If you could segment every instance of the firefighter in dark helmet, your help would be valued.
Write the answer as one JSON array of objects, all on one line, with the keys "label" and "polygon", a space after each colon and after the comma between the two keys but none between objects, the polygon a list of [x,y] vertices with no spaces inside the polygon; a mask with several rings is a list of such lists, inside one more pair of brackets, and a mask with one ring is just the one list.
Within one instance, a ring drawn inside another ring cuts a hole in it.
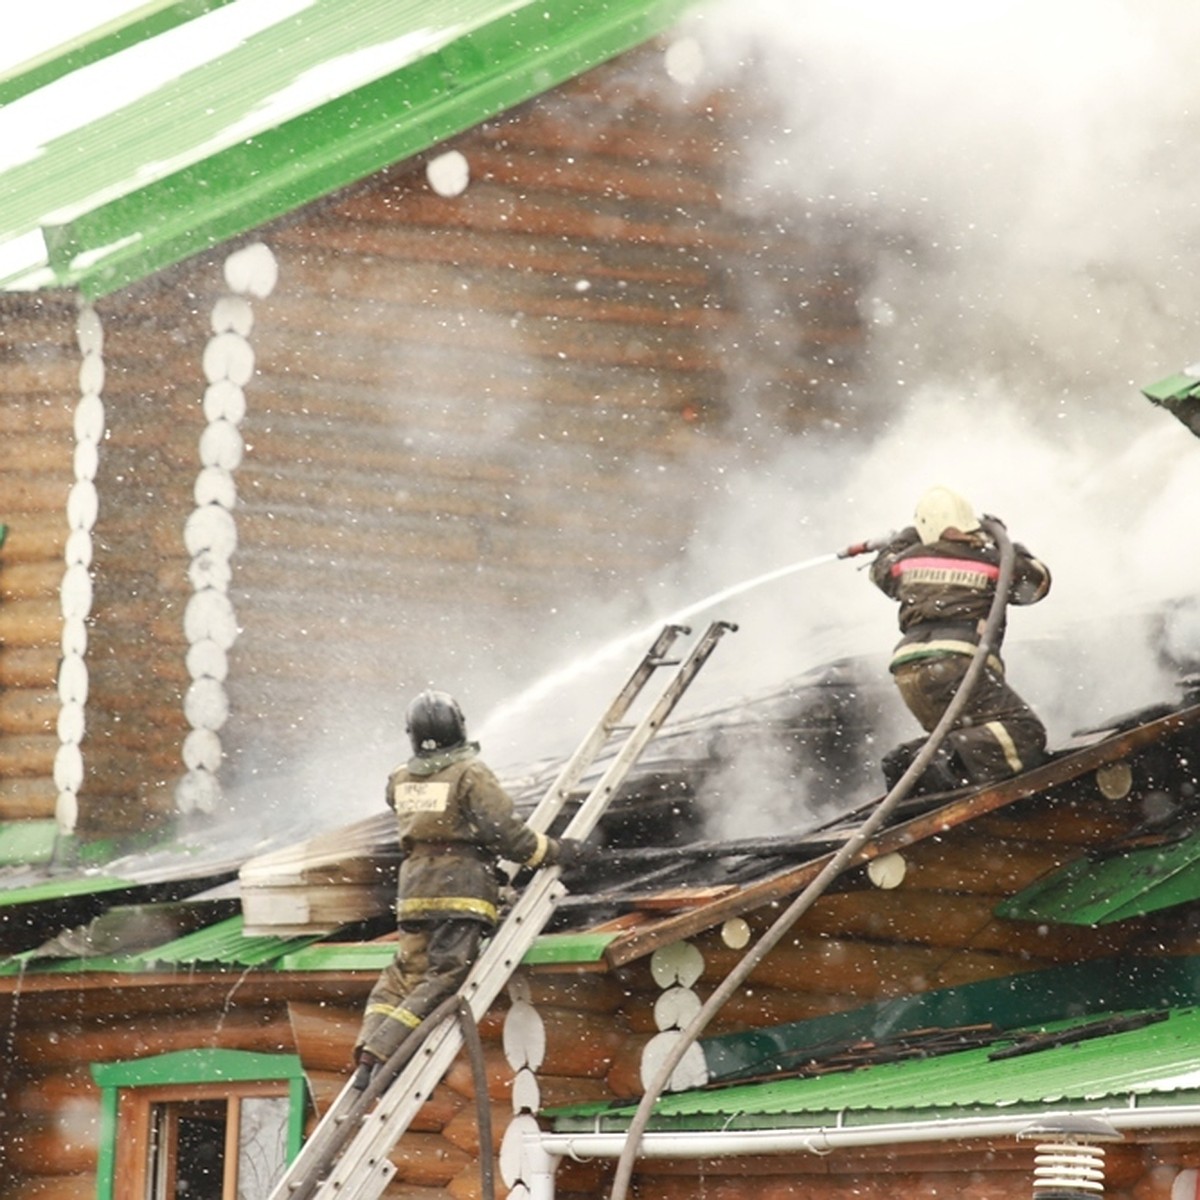
[{"label": "firefighter in dark helmet", "polygon": [[[975,653],[996,592],[1001,552],[966,500],[948,488],[934,486],[921,497],[916,506],[915,524],[901,531],[879,553],[871,568],[872,581],[899,604],[900,637],[889,666],[903,701],[928,734],[935,728],[953,699]],[[1003,637],[1003,622],[982,673],[978,676],[965,707],[918,784],[918,790],[938,791],[1005,778],[1036,765],[1045,758],[1046,732],[1041,720],[1007,683],[999,648]],[[1051,581],[1049,570],[1020,544],[1014,544],[1014,568],[1007,604],[1032,605],[1047,595]],[[902,745],[885,756],[883,767],[888,786],[894,786],[925,742],[921,739]]]},{"label": "firefighter in dark helmet", "polygon": [[556,864],[569,869],[585,859],[584,846],[574,839],[554,839],[528,827],[514,813],[512,802],[491,770],[480,760],[478,743],[468,741],[464,716],[456,700],[445,692],[428,690],[415,697],[407,711],[407,729],[414,755],[388,778],[385,801],[395,811],[403,859],[400,868],[397,909],[398,941],[395,957],[382,972],[368,998],[356,1046],[355,1086],[365,1087],[376,1064],[386,1060],[432,1010],[461,986],[478,954],[482,938],[497,922],[499,899],[496,864],[502,859],[532,868]]}]

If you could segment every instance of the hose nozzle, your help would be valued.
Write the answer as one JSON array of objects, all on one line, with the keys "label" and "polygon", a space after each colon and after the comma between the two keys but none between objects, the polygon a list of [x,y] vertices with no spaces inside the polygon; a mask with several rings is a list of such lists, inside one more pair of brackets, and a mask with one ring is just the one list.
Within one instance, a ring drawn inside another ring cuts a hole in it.
[{"label": "hose nozzle", "polygon": [[864,554],[876,552],[890,543],[896,536],[895,530],[885,534],[853,544],[838,552],[837,557],[841,559],[854,557]]}]

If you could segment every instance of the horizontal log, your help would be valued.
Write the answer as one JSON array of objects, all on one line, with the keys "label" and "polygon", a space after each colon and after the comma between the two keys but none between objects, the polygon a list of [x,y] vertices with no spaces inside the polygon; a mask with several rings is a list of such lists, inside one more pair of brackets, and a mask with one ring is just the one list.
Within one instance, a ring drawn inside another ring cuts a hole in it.
[{"label": "horizontal log", "polygon": [[290,886],[255,885],[242,887],[242,908],[248,930],[267,932],[299,932],[329,930],[372,917],[387,915],[394,902],[395,886],[384,882],[371,884],[348,884],[318,883]]},{"label": "horizontal log", "polygon": [[907,882],[892,890],[871,889],[823,895],[796,926],[808,935],[858,938],[956,949],[968,945],[979,950],[1065,961],[1117,953],[1129,943],[1128,932],[1119,926],[1093,930],[1003,920],[994,916],[995,897],[921,891]]},{"label": "horizontal log", "polygon": [[[439,1084],[434,1089],[429,1099],[415,1114],[409,1128],[417,1132],[439,1133],[446,1125],[468,1102],[444,1084]],[[310,1069],[306,1064],[305,1069],[316,1111],[308,1120],[308,1133],[315,1127],[319,1116],[325,1113],[344,1087],[350,1074],[348,1067],[334,1071]]]},{"label": "horizontal log", "polygon": [[3,544],[0,548],[0,575],[17,564],[52,562],[64,567],[64,553],[69,533],[65,496],[59,506],[53,511],[36,510],[26,511],[19,508],[5,494],[5,475],[0,471],[0,523],[7,525],[7,533]]},{"label": "horizontal log", "polygon": [[[777,948],[752,971],[748,983],[812,993],[835,993],[867,1000],[1025,972],[1035,966],[1025,958],[966,949],[948,953],[944,948],[880,944],[833,938],[811,938],[798,934],[784,937]],[[706,987],[724,978],[742,958],[738,952],[713,946],[704,965]]]},{"label": "horizontal log", "polygon": [[[484,1200],[481,1173],[478,1162],[474,1162],[457,1175],[449,1182],[444,1190],[444,1194],[452,1200]],[[496,1188],[503,1192],[502,1176],[498,1157],[493,1166],[493,1178]]]},{"label": "horizontal log", "polygon": [[2,548],[0,550],[0,603],[7,603],[16,600],[27,600],[52,599],[57,602],[64,572],[64,563],[58,557],[49,557],[43,560],[23,562],[9,562],[4,560]]},{"label": "horizontal log", "polygon": [[77,394],[78,362],[77,356],[73,367],[69,364],[57,364],[55,370],[70,371],[70,384],[65,393],[51,391],[40,386],[21,388],[9,373],[12,363],[6,361],[6,370],[0,384],[0,394],[3,398],[0,408],[0,435],[16,434],[32,431],[50,438],[72,441]]},{"label": "horizontal log", "polygon": [[48,1117],[71,1110],[82,1103],[86,1109],[94,1099],[98,1104],[99,1090],[86,1066],[75,1065],[69,1068],[51,1073],[23,1073],[19,1081],[14,1084],[10,1093],[8,1109],[9,1113],[35,1117]]},{"label": "horizontal log", "polygon": [[92,1103],[80,1100],[81,1109],[62,1114],[70,1119],[27,1119],[18,1121],[5,1141],[5,1163],[12,1169],[32,1175],[72,1175],[95,1169],[98,1151],[96,1138],[99,1124],[99,1097]]},{"label": "horizontal log", "polygon": [[51,776],[27,778],[0,777],[0,822],[47,819],[54,818],[58,791]]},{"label": "horizontal log", "polygon": [[287,1004],[288,1015],[297,1051],[306,1070],[346,1071],[352,1060],[355,1041],[361,1019],[362,1008],[317,1002],[293,1001]]},{"label": "horizontal log", "polygon": [[604,1078],[606,1085],[612,1094],[618,1098],[629,1098],[641,1096],[643,1092],[641,1073],[641,1066],[644,1049],[652,1038],[653,1034],[630,1034],[614,1057]]},{"label": "horizontal log", "polygon": [[628,1036],[622,1024],[601,1014],[578,1012],[563,1007],[539,1006],[536,1011],[542,1022],[545,1039],[545,1055],[537,1073],[595,1079],[603,1078]]},{"label": "horizontal log", "polygon": [[59,513],[63,523],[65,540],[67,501],[74,478],[67,458],[64,465],[69,465],[62,475],[27,475],[8,472],[0,475],[0,512],[7,514],[18,513],[42,514]]},{"label": "horizontal log", "polygon": [[[501,1047],[494,1044],[483,1044],[483,1057],[489,1098],[496,1103],[506,1102],[509,1098],[515,1073],[508,1063]],[[460,1053],[445,1076],[445,1083],[459,1095],[470,1099],[474,1098],[474,1080],[472,1068],[465,1053]]]},{"label": "horizontal log", "polygon": [[[862,1000],[849,995],[800,993],[792,990],[752,984],[738,990],[713,1016],[707,1032],[713,1034],[807,1020],[856,1007]],[[631,1000],[624,1014],[630,1032],[651,1035],[658,1031],[653,1014],[657,994],[645,993]],[[705,999],[712,989],[710,985],[701,989],[700,998]]]},{"label": "horizontal log", "polygon": [[74,480],[72,461],[74,446],[74,437],[68,431],[57,431],[53,434],[42,431],[7,433],[4,439],[6,456],[11,454],[10,462],[19,464],[21,474],[58,474],[69,482]]},{"label": "horizontal log", "polygon": [[406,1135],[389,1157],[397,1167],[396,1178],[404,1182],[427,1187],[445,1186],[471,1162],[470,1157],[450,1144],[440,1134],[412,1132]]},{"label": "horizontal log", "polygon": [[60,643],[63,619],[60,601],[56,598],[27,600],[13,600],[0,603],[0,644],[5,646],[30,647],[51,644],[57,647]]},{"label": "horizontal log", "polygon": [[381,1195],[381,1200],[444,1200],[447,1194],[446,1189],[438,1187],[425,1187],[393,1179]]},{"label": "horizontal log", "polygon": [[902,852],[908,868],[905,878],[906,886],[919,890],[968,893],[973,892],[997,896],[1012,895],[1077,855],[1075,849],[1051,844],[1003,843],[977,835],[970,830],[958,829],[952,842],[946,839],[929,839],[908,847]]},{"label": "horizontal log", "polygon": [[46,734],[55,730],[60,706],[57,690],[52,689],[19,688],[0,692],[0,735],[24,736]]},{"label": "horizontal log", "polygon": [[14,736],[0,733],[0,777],[16,777],[27,778],[39,776],[52,777],[55,756],[59,747],[59,740],[56,734]]},{"label": "horizontal log", "polygon": [[96,1200],[96,1177],[94,1169],[81,1174],[44,1176],[40,1177],[15,1175],[9,1178],[4,1184],[0,1184],[0,1200]]},{"label": "horizontal log", "polygon": [[42,688],[56,686],[61,650],[59,642],[51,644],[23,647],[4,645],[0,658],[0,689],[26,687]]},{"label": "horizontal log", "polygon": [[[929,1172],[917,1174],[869,1175],[843,1180],[823,1178],[817,1188],[811,1180],[783,1175],[755,1177],[752,1192],[748,1192],[746,1181],[733,1170],[715,1176],[709,1172],[730,1168],[728,1163],[708,1163],[703,1175],[705,1200],[744,1200],[749,1193],[757,1200],[810,1200],[819,1193],[820,1200],[942,1200],[950,1195],[959,1200],[1028,1200],[1032,1171]],[[655,1176],[638,1169],[631,1191],[636,1200],[695,1200],[698,1178]]]},{"label": "horizontal log", "polygon": [[16,1059],[42,1068],[68,1066],[81,1061],[112,1062],[195,1048],[217,1048],[275,1053],[294,1052],[295,1044],[285,1015],[242,1011],[235,1008],[227,1012],[220,1010],[203,1014],[189,1013],[173,1017],[170,1022],[143,1021],[115,1026],[111,1023],[61,1025],[51,1029],[20,1029],[13,1040],[12,1051]]},{"label": "horizontal log", "polygon": [[606,1101],[613,1098],[613,1094],[604,1078],[561,1077],[538,1072],[536,1079],[542,1110],[569,1104],[597,1101]]},{"label": "horizontal log", "polygon": [[[63,350],[59,356],[41,358],[34,363],[20,357],[6,358],[3,388],[0,393],[7,398],[0,406],[0,413],[4,412],[11,396],[31,396],[39,414],[49,414],[65,402],[57,399],[47,403],[46,397],[74,396],[78,391],[79,360],[77,351],[73,362],[68,356],[70,352]],[[0,432],[14,431],[20,427],[6,420],[0,426]]]},{"label": "horizontal log", "polygon": [[516,978],[517,986],[527,991],[530,1002],[536,1007],[565,1007],[577,1012],[602,1013],[613,1013],[622,1007],[628,996],[627,988],[614,976],[594,969],[573,966],[566,969],[535,967],[522,970]]},{"label": "horizontal log", "polygon": [[[478,1159],[480,1148],[479,1125],[479,1114],[475,1102],[470,1100],[446,1124],[441,1131],[442,1135],[448,1142],[469,1155],[474,1159]],[[504,1133],[514,1116],[511,1106],[501,1102],[489,1104],[493,1151],[497,1155]]]}]

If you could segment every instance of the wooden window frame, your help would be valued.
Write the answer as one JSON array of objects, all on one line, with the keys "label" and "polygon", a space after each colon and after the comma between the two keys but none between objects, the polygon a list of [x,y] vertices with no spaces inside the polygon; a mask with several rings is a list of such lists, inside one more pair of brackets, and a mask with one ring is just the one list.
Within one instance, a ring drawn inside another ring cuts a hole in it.
[{"label": "wooden window frame", "polygon": [[306,1096],[305,1075],[298,1057],[223,1050],[191,1050],[117,1063],[93,1063],[90,1070],[102,1093],[96,1200],[143,1200],[147,1194],[148,1152],[154,1106],[162,1104],[215,1099],[227,1102],[227,1136],[235,1151],[226,1155],[225,1191],[236,1178],[239,1117],[243,1097],[285,1097],[289,1099],[286,1158],[289,1163],[298,1153],[303,1139]]}]

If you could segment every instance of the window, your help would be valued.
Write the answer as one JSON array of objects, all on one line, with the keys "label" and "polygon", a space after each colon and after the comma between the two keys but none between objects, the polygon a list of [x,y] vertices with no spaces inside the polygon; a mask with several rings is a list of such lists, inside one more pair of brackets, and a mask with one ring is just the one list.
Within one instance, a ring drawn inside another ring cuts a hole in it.
[{"label": "window", "polygon": [[102,1120],[97,1200],[257,1200],[268,1193],[299,1148],[303,1133],[305,1082],[297,1057],[224,1051],[188,1051],[123,1063],[93,1064],[92,1074],[102,1089]]}]

